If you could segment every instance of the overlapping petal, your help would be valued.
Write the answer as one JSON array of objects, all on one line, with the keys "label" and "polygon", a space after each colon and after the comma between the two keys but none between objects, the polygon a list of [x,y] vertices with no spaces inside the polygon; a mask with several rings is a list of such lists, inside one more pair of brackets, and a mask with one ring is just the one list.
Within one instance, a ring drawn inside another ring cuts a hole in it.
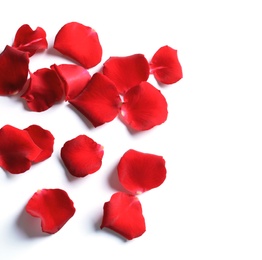
[{"label": "overlapping petal", "polygon": [[48,233],[53,234],[57,232],[67,223],[70,218],[72,218],[76,211],[73,202],[68,195],[67,192],[61,189],[41,189],[34,193],[28,202],[26,206],[26,211],[34,217],[37,217],[41,219],[41,225],[42,231]]},{"label": "overlapping petal", "polygon": [[140,202],[136,196],[131,195],[121,192],[117,192],[111,196],[110,200],[104,204],[104,212],[102,221],[101,225],[101,229],[108,228],[118,233],[124,237],[129,240],[136,238],[142,235],[146,230],[145,220],[142,211],[142,207]]}]

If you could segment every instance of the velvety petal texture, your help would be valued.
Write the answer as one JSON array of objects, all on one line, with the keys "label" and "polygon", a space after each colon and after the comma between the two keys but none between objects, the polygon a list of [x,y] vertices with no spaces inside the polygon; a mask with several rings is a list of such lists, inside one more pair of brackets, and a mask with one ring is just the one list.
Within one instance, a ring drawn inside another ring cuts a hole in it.
[{"label": "velvety petal texture", "polygon": [[75,138],[67,141],[61,149],[61,157],[64,163],[70,174],[76,177],[84,177],[95,172],[99,170],[102,164],[102,159],[104,154],[104,150],[102,146],[89,137],[85,135],[80,135]]},{"label": "velvety petal texture", "polygon": [[34,217],[37,217],[41,219],[41,223],[42,231],[48,233],[53,234],[59,231],[68,221],[75,213],[75,208],[73,202],[65,191],[60,189],[41,189],[34,193],[28,202],[26,206],[26,211]]},{"label": "velvety petal texture", "polygon": [[118,233],[124,237],[129,240],[136,238],[142,235],[146,231],[145,220],[142,213],[142,209],[141,204],[137,197],[132,195],[127,194],[122,192],[118,192],[113,194],[110,201],[106,202],[103,207],[104,211],[101,227],[101,229],[106,227]]},{"label": "velvety petal texture", "polygon": [[140,194],[146,191],[150,190],[159,186],[163,183],[166,178],[166,172],[165,161],[162,156],[146,153],[141,152],[131,149],[130,149],[122,156],[117,167],[118,175],[120,183],[122,184],[124,188],[133,194]]},{"label": "velvety petal texture", "polygon": [[124,94],[124,101],[121,107],[121,113],[123,121],[130,127],[136,131],[147,130],[152,128],[165,122],[167,118],[168,113],[167,108],[167,103],[165,98],[160,91],[148,82],[143,82],[138,85],[132,88]]},{"label": "velvety petal texture", "polygon": [[83,66],[88,69],[93,67],[97,65],[101,61],[102,57],[102,49],[97,32],[93,28],[89,27],[77,22],[71,22],[64,25],[58,32],[55,38],[54,44],[54,48],[64,55],[69,57],[77,61]]}]

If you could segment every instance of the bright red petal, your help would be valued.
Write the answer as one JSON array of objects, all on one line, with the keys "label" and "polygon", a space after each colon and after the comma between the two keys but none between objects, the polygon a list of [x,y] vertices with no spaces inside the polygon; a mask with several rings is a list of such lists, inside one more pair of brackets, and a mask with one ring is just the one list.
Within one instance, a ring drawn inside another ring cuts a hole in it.
[{"label": "bright red petal", "polygon": [[88,71],[83,67],[78,65],[72,64],[65,64],[57,65],[55,64],[51,66],[51,70],[52,68],[57,73],[64,84],[65,88],[65,101],[70,100],[76,97],[80,94],[87,84],[91,77]]},{"label": "bright red petal", "polygon": [[166,175],[165,161],[162,156],[147,153],[143,153],[135,150],[130,149],[122,156],[117,167],[119,180],[125,189],[129,191],[134,194],[140,194],[146,191],[150,190],[159,186],[165,181]]},{"label": "bright red petal", "polygon": [[104,75],[100,73],[95,73],[81,94],[74,99],[68,101],[78,110],[96,127],[113,120],[118,114],[120,110],[121,100],[116,88],[112,81],[110,80]]},{"label": "bright red petal", "polygon": [[63,54],[77,61],[83,66],[88,69],[93,67],[97,65],[101,61],[102,57],[102,48],[100,44],[97,32],[93,29],[80,23],[75,22],[71,22],[64,25],[58,32],[55,38],[54,44],[54,48]]},{"label": "bright red petal", "polygon": [[48,45],[46,38],[46,33],[41,27],[37,27],[36,30],[32,30],[30,26],[28,24],[24,24],[17,30],[14,41],[12,46],[17,49],[24,52],[28,52],[30,57],[36,53],[37,51],[41,51],[47,49]]},{"label": "bright red petal", "polygon": [[33,161],[38,157],[42,150],[36,145],[30,136],[28,132],[14,127],[9,125],[4,125],[0,130],[0,166],[6,170],[11,173],[16,174],[22,173],[26,171],[30,168]]},{"label": "bright red petal", "polygon": [[144,217],[143,217],[141,204],[137,197],[135,196],[120,192],[116,192],[118,193],[113,194],[109,202],[104,203],[104,213],[101,226],[101,229],[105,227],[110,229],[118,233],[124,237],[129,240],[136,238],[142,235],[146,230]]},{"label": "bright red petal", "polygon": [[10,46],[6,46],[4,50],[0,55],[0,95],[11,95],[16,94],[21,91],[27,81],[28,75],[29,58],[27,53],[22,52]]},{"label": "bright red petal", "polygon": [[28,202],[26,206],[26,210],[31,216],[37,217],[41,219],[41,223],[42,231],[48,233],[53,234],[60,230],[66,223],[75,213],[74,203],[73,202],[65,191],[60,189],[42,189],[34,193],[34,194]]},{"label": "bright red petal", "polygon": [[48,109],[52,106],[57,102],[61,101],[64,94],[63,90],[63,86],[61,81],[57,75],[55,71],[46,68],[42,68],[33,73],[30,73],[30,83],[28,88],[24,94],[21,97],[26,100],[28,106],[30,110],[38,112],[44,111]]},{"label": "bright red petal", "polygon": [[50,131],[46,130],[41,127],[37,125],[32,125],[25,129],[24,130],[28,132],[30,136],[37,146],[41,148],[42,150],[38,157],[33,160],[34,163],[40,162],[44,160],[45,160],[51,156],[53,152],[54,138],[54,137]]},{"label": "bright red petal", "polygon": [[123,119],[126,124],[135,130],[139,131],[143,130],[147,130],[157,125],[159,125],[165,122],[167,118],[168,111],[167,110],[167,103],[165,98],[160,91],[148,82],[142,82],[141,84],[130,89],[124,96],[124,101],[121,107],[121,114]]},{"label": "bright red petal", "polygon": [[147,81],[149,74],[149,65],[147,59],[141,54],[134,54],[134,55],[123,57],[110,57],[104,64],[103,69],[103,73],[114,82],[119,93],[123,94],[132,87],[133,87],[139,84],[143,81]]},{"label": "bright red petal", "polygon": [[61,157],[64,163],[70,174],[76,177],[84,177],[89,174],[91,174],[99,170],[102,164],[102,160],[104,153],[103,147],[92,139],[84,135],[80,135],[75,138],[67,141],[61,149]]},{"label": "bright red petal", "polygon": [[180,80],[183,76],[182,72],[182,68],[177,55],[177,50],[174,49],[168,46],[162,46],[154,55],[150,63],[150,73],[152,73],[158,82],[165,84],[172,84]]}]

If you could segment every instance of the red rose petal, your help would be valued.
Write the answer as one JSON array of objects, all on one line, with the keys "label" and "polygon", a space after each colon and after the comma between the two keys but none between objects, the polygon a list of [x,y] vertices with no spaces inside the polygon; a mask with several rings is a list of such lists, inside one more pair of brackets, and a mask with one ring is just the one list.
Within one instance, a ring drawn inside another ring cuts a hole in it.
[{"label": "red rose petal", "polygon": [[0,95],[11,95],[16,94],[21,91],[27,81],[28,75],[29,58],[28,54],[20,51],[10,46],[6,46],[4,50],[0,55]]},{"label": "red rose petal", "polygon": [[88,71],[83,67],[78,65],[72,64],[65,64],[57,65],[55,64],[51,66],[51,70],[52,68],[57,73],[64,84],[65,88],[65,99],[66,101],[72,99],[76,97],[80,94],[87,84],[91,77]]},{"label": "red rose petal", "polygon": [[121,114],[123,119],[126,124],[135,130],[139,131],[143,130],[147,130],[157,125],[159,125],[165,122],[167,118],[168,111],[167,110],[167,103],[165,98],[160,91],[148,82],[142,82],[141,84],[130,89],[124,96],[124,101],[121,107]]},{"label": "red rose petal", "polygon": [[24,24],[17,30],[14,41],[12,46],[17,49],[24,52],[28,52],[30,57],[36,53],[37,51],[41,51],[47,49],[48,45],[46,38],[46,33],[41,27],[37,27],[36,30],[32,30],[32,29],[28,24]]},{"label": "red rose petal", "polygon": [[112,81],[110,80],[104,75],[100,73],[95,73],[90,80],[85,88],[80,95],[73,99],[68,101],[87,118],[93,125],[95,127],[99,126],[105,123],[113,120],[118,114],[120,110],[121,100],[116,88]]},{"label": "red rose petal", "polygon": [[150,73],[153,74],[157,81],[164,84],[172,84],[180,80],[183,76],[182,72],[182,68],[177,55],[177,50],[174,49],[168,46],[163,46],[155,53],[150,62]]},{"label": "red rose petal", "polygon": [[76,177],[84,177],[89,174],[91,174],[99,170],[102,164],[102,160],[104,153],[103,147],[92,139],[85,135],[80,135],[75,138],[67,141],[61,149],[61,157],[64,163],[70,174]]},{"label": "red rose petal", "polygon": [[101,229],[105,227],[110,229],[118,233],[124,237],[129,240],[136,238],[142,235],[146,230],[144,217],[143,217],[141,204],[137,197],[135,196],[120,192],[116,192],[118,193],[113,194],[109,202],[104,203],[104,213],[101,226]]},{"label": "red rose petal", "polygon": [[30,83],[28,88],[26,91],[21,97],[26,100],[28,106],[30,110],[38,112],[44,111],[48,109],[56,103],[62,99],[64,93],[62,83],[55,71],[47,68],[42,68],[33,73],[30,73]]},{"label": "red rose petal", "polygon": [[37,217],[41,219],[41,223],[42,231],[48,233],[53,234],[60,230],[66,223],[75,213],[74,203],[73,202],[65,191],[60,189],[42,189],[35,192],[28,202],[26,206],[26,210],[31,216]]},{"label": "red rose petal", "polygon": [[98,35],[95,30],[90,27],[84,25],[80,23],[75,22],[71,22],[64,25],[58,32],[55,38],[54,44],[54,48],[63,54],[77,61],[83,66],[88,69],[93,67],[97,65],[101,61],[102,57],[102,48],[99,41]]},{"label": "red rose petal", "polygon": [[132,87],[133,87],[139,84],[143,81],[147,81],[149,74],[149,65],[147,59],[141,54],[135,54],[130,56],[122,57],[110,57],[104,64],[103,69],[103,73],[114,82],[119,93],[123,94]]},{"label": "red rose petal", "polygon": [[42,150],[37,146],[30,136],[28,132],[14,127],[9,125],[4,125],[0,130],[0,166],[9,172],[15,174],[22,173],[28,170],[31,166],[32,162],[38,157]]},{"label": "red rose petal", "polygon": [[50,131],[46,130],[41,127],[37,125],[32,125],[23,130],[28,132],[30,136],[37,146],[41,148],[43,150],[42,151],[38,156],[38,157],[33,160],[34,163],[43,161],[51,156],[53,152],[54,138],[54,137]]},{"label": "red rose petal", "polygon": [[166,175],[165,161],[162,156],[147,153],[143,153],[135,150],[130,149],[122,156],[117,167],[119,180],[125,189],[129,191],[134,194],[140,194],[146,191],[150,190],[159,186],[165,181]]}]

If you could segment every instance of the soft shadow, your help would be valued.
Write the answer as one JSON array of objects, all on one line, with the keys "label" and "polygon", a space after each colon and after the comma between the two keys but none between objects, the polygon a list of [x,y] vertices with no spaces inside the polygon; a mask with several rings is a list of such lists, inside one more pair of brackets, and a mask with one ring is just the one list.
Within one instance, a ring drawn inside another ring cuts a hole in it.
[{"label": "soft shadow", "polygon": [[63,161],[59,155],[58,158],[58,159],[60,163],[64,170],[65,175],[69,182],[73,182],[79,179],[79,177],[76,177],[71,174],[70,173],[66,167]]},{"label": "soft shadow", "polygon": [[126,192],[128,191],[125,189],[124,188],[121,184],[118,177],[117,167],[117,163],[113,168],[109,174],[108,181],[109,184],[111,188],[112,188],[117,191]]},{"label": "soft shadow", "polygon": [[64,55],[60,52],[55,49],[56,48],[50,47],[52,48],[48,48],[46,52],[49,56],[53,56],[58,57],[65,59],[66,59],[70,62],[76,64],[78,64],[79,65],[76,60],[73,59],[69,57]]}]

